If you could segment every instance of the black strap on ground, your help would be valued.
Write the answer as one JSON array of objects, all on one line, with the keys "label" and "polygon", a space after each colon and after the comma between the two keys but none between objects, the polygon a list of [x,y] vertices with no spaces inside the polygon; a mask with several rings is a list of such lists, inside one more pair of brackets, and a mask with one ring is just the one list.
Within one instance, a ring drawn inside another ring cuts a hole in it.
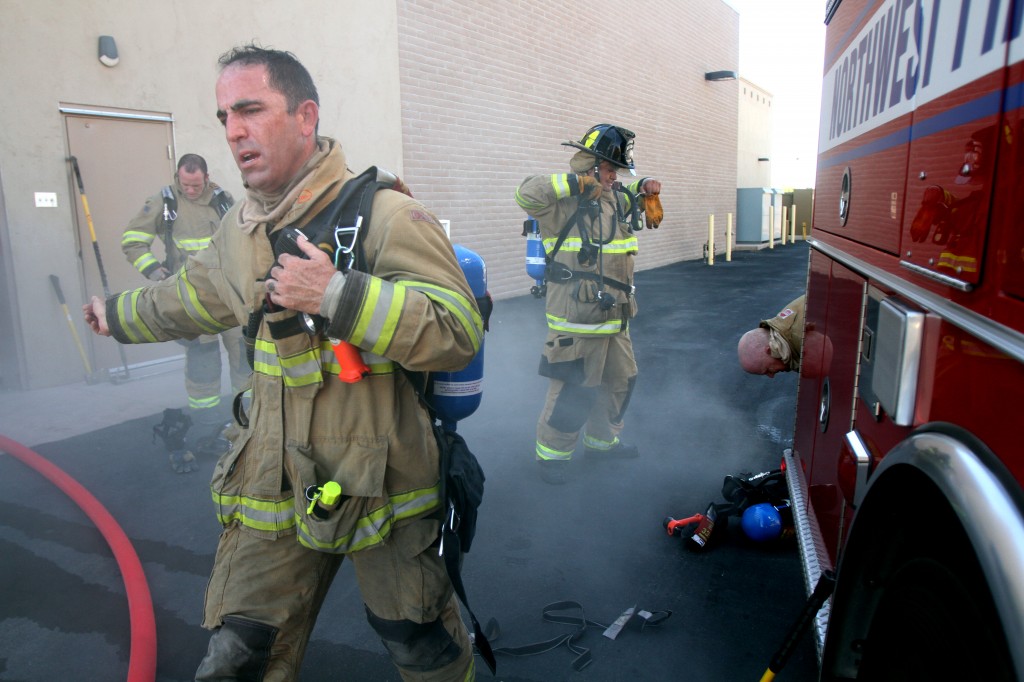
[{"label": "black strap on ground", "polygon": [[615,639],[626,624],[635,616],[642,618],[641,631],[649,627],[655,627],[660,625],[671,616],[671,610],[651,612],[633,607],[627,610],[610,626],[586,618],[582,605],[575,601],[568,600],[551,603],[545,606],[542,611],[542,619],[549,622],[573,625],[573,631],[550,639],[514,647],[504,647],[493,649],[494,653],[519,657],[539,654],[551,651],[564,645],[575,657],[572,663],[572,668],[580,672],[592,663],[592,656],[589,649],[577,644],[590,626],[600,628],[608,639]]},{"label": "black strap on ground", "polygon": [[[457,532],[450,529],[447,523],[442,523],[443,558],[451,582],[455,592],[465,607],[470,617],[473,628],[473,638],[475,647],[493,675],[496,675],[496,662],[495,655],[488,638],[469,604],[466,596],[461,574],[460,565],[462,556],[461,545]],[[492,619],[487,628],[493,632],[497,627],[496,622]]]}]

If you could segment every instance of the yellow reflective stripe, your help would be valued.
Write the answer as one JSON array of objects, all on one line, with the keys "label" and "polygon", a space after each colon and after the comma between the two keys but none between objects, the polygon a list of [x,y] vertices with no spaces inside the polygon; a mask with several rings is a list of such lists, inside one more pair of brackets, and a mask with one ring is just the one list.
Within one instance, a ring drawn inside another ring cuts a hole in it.
[{"label": "yellow reflective stripe", "polygon": [[386,283],[379,278],[371,277],[359,318],[350,341],[355,345],[360,346],[370,345],[370,351],[379,355],[383,354],[395,333],[405,300],[406,290],[403,283]]},{"label": "yellow reflective stripe", "polygon": [[285,387],[298,387],[323,383],[323,373],[319,359],[319,349],[308,349],[300,353],[292,356],[278,358],[283,374]]},{"label": "yellow reflective stripe", "polygon": [[571,196],[571,190],[568,179],[570,174],[553,174],[551,177],[552,186],[557,199],[562,199]]},{"label": "yellow reflective stripe", "polygon": [[607,441],[595,438],[585,434],[583,440],[584,446],[594,450],[605,451],[611,450],[615,445],[619,443],[619,439],[616,435],[612,441]]},{"label": "yellow reflective stripe", "polygon": [[[626,238],[613,240],[606,244],[600,246],[607,253],[625,253],[638,251],[638,240],[634,235]],[[571,252],[578,252],[582,245],[582,240],[578,237],[570,237],[563,241],[560,251]],[[553,249],[558,237],[544,239],[543,243],[546,253],[550,253]]]},{"label": "yellow reflective stripe", "polygon": [[217,519],[224,527],[235,521],[244,526],[262,531],[277,532],[289,530],[295,526],[295,516],[294,497],[276,501],[237,495],[227,495],[211,489],[213,501],[217,507]]},{"label": "yellow reflective stripe", "polygon": [[204,237],[206,238],[184,239],[180,239],[175,238],[175,245],[180,249],[187,251],[198,251],[207,248],[211,242],[211,237]]},{"label": "yellow reflective stripe", "polygon": [[522,195],[520,193],[518,187],[515,194],[515,201],[519,206],[528,212],[533,212],[544,207],[546,205],[540,202],[531,201]]},{"label": "yellow reflective stripe", "polygon": [[261,338],[257,338],[255,343],[254,354],[254,372],[275,377],[281,376],[282,372],[281,368],[277,360],[276,348],[273,342]]},{"label": "yellow reflective stripe", "polygon": [[148,246],[152,244],[155,238],[155,235],[146,232],[129,230],[124,233],[122,239],[121,243],[123,246],[135,243],[139,243]]},{"label": "yellow reflective stripe", "polygon": [[466,297],[453,290],[422,282],[404,282],[407,288],[421,292],[447,309],[460,323],[463,328],[471,335],[474,351],[478,352],[483,339],[483,322],[479,313]]},{"label": "yellow reflective stripe", "polygon": [[[364,362],[370,369],[371,375],[380,375],[391,374],[395,372],[395,362],[378,355],[360,350],[360,354]],[[339,374],[341,370],[336,358],[329,340],[325,340],[320,344],[321,360],[324,373],[335,375]]]},{"label": "yellow reflective stripe", "polygon": [[614,240],[608,244],[602,246],[603,251],[606,253],[625,253],[638,251],[638,241],[636,237],[630,237],[630,238],[619,240]]},{"label": "yellow reflective stripe", "polygon": [[[328,339],[322,340],[319,348],[305,351],[303,356],[294,356],[286,361],[279,361],[274,342],[263,339],[256,339],[254,351],[254,371],[265,376],[284,377],[284,385],[294,387],[308,385],[321,382],[322,374],[335,375],[340,374],[340,368]],[[361,351],[364,363],[368,366],[372,375],[385,375],[394,373],[396,367],[394,362],[376,354]],[[311,364],[303,366],[304,361]],[[304,372],[303,367],[309,370]]]},{"label": "yellow reflective stripe", "polygon": [[194,398],[189,395],[188,402],[189,406],[194,409],[206,409],[213,408],[219,405],[220,401],[220,397],[216,396],[205,398]]},{"label": "yellow reflective stripe", "polygon": [[612,335],[621,332],[623,328],[622,321],[617,319],[610,320],[600,323],[593,324],[573,323],[568,322],[565,318],[558,317],[549,313],[547,317],[549,329],[556,332],[589,335]]},{"label": "yellow reflective stripe", "polygon": [[357,520],[353,531],[328,542],[317,540],[310,531],[306,518],[296,515],[297,537],[300,544],[315,550],[336,553],[347,553],[361,550],[381,543],[390,532],[393,524],[400,520],[426,514],[440,506],[439,489],[436,485],[426,489],[393,495],[387,503]]},{"label": "yellow reflective stripe", "polygon": [[187,271],[182,270],[178,279],[177,289],[178,297],[188,315],[205,333],[216,334],[230,328],[217,322],[201,303],[196,290],[189,280]]},{"label": "yellow reflective stripe", "polygon": [[573,451],[561,451],[550,448],[537,441],[536,444],[536,454],[539,459],[546,460],[568,460],[572,457]]},{"label": "yellow reflective stripe", "polygon": [[600,135],[601,130],[593,130],[585,139],[583,144],[586,148],[590,149]]},{"label": "yellow reflective stripe", "polygon": [[116,310],[120,326],[131,343],[157,342],[157,338],[148,328],[139,317],[137,311],[137,301],[143,289],[138,289],[122,293],[117,298]]},{"label": "yellow reflective stripe", "polygon": [[151,265],[158,262],[157,258],[152,253],[148,252],[142,255],[133,262],[134,267],[141,272]]}]

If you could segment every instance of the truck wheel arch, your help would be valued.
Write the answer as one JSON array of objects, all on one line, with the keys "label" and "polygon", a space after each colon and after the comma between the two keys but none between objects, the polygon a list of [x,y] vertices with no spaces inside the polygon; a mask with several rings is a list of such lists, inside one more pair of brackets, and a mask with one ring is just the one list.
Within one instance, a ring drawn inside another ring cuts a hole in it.
[{"label": "truck wheel arch", "polygon": [[[1024,680],[1024,649],[1006,642],[1024,642],[1024,494],[992,452],[963,428],[934,422],[918,429],[885,456],[870,479],[868,489],[857,511],[840,561],[822,659],[822,680],[878,678],[881,670],[900,680],[899,665],[932,665],[947,675],[957,663],[970,666],[971,678]],[[979,664],[992,666],[981,678]]]}]

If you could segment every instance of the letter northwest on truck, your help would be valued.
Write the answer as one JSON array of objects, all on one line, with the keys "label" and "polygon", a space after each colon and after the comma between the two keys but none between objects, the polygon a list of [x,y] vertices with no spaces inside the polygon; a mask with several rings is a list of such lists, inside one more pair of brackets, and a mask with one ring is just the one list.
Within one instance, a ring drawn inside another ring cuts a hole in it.
[{"label": "letter northwest on truck", "polygon": [[[912,111],[915,107],[935,99],[998,69],[1006,63],[1012,64],[1024,59],[1024,41],[1020,39],[1023,11],[1019,6],[1013,17],[1009,16],[1010,0],[983,2],[940,0],[889,0],[882,4],[842,55],[824,76],[819,141],[819,154]],[[1001,91],[997,91],[986,97],[961,104],[948,112],[955,118],[948,125],[955,125],[999,112]],[[910,140],[910,126],[897,132],[897,139],[877,141],[874,151]],[[935,50],[937,44],[953,46],[953,51]]]}]

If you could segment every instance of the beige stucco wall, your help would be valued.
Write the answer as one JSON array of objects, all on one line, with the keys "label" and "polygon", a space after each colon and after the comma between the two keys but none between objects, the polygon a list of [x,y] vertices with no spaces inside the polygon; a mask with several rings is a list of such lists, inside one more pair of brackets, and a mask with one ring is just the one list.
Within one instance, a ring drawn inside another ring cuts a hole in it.
[{"label": "beige stucco wall", "polygon": [[[772,94],[748,80],[741,78],[739,82],[738,96],[739,104],[739,119],[737,153],[737,188],[771,187],[772,131],[773,127]],[[770,161],[759,161],[759,158],[768,158]]]},{"label": "beige stucco wall", "polygon": [[[0,111],[0,183],[6,208],[0,217],[1,279],[14,295],[13,331],[0,329],[0,343],[13,338],[20,346],[25,388],[80,382],[82,371],[46,279],[49,272],[62,271],[68,302],[84,337],[77,311],[85,296],[74,240],[74,203],[79,200],[69,179],[59,102],[172,114],[177,153],[200,150],[210,162],[212,177],[238,196],[242,190],[213,111],[217,57],[228,47],[250,41],[294,52],[311,71],[321,94],[321,132],[340,138],[355,170],[377,163],[403,174],[419,199],[452,224],[452,239],[480,252],[487,262],[490,292],[497,299],[526,294],[532,282],[524,272],[523,212],[513,202],[514,187],[528,174],[564,171],[571,152],[559,143],[579,136],[595,122],[612,122],[635,130],[637,171],[662,179],[665,222],[659,230],[642,232],[639,270],[702,256],[709,214],[716,214],[716,250],[724,250],[725,215],[736,210],[738,81],[706,82],[705,71],[738,69],[738,14],[723,1],[668,3],[657,0],[632,0],[627,9],[613,0],[501,3],[419,0],[368,3],[355,0],[212,2],[197,0],[114,2],[46,0],[0,0],[0,84],[9,101]],[[98,36],[111,34],[118,42],[120,65],[104,68],[96,58]],[[58,209],[37,209],[32,204],[34,191],[57,192]],[[117,244],[105,245],[105,258],[121,258]]]},{"label": "beige stucco wall", "polygon": [[[209,160],[211,176],[239,197],[242,186],[215,116],[216,58],[230,47],[255,40],[263,45],[293,51],[312,73],[321,97],[321,132],[340,138],[354,167],[377,163],[401,170],[402,160],[395,3],[327,0],[220,2],[201,0],[136,0],[129,2],[42,0],[1,0],[0,11],[0,89],[6,100],[0,111],[0,167],[6,210],[5,280],[15,287],[13,319],[1,335],[20,334],[24,359],[21,373],[29,389],[81,380],[81,363],[69,341],[69,331],[48,282],[48,273],[59,272],[75,321],[84,296],[74,238],[73,206],[79,199],[70,182],[59,102],[172,114],[177,154],[198,150]],[[117,43],[121,63],[110,69],[97,60],[98,36],[111,34]],[[57,192],[58,209],[34,207],[36,191]],[[122,258],[118,244],[101,245],[105,259]],[[145,197],[125,197],[134,206],[140,206]],[[88,243],[82,257],[92,258]]]}]

